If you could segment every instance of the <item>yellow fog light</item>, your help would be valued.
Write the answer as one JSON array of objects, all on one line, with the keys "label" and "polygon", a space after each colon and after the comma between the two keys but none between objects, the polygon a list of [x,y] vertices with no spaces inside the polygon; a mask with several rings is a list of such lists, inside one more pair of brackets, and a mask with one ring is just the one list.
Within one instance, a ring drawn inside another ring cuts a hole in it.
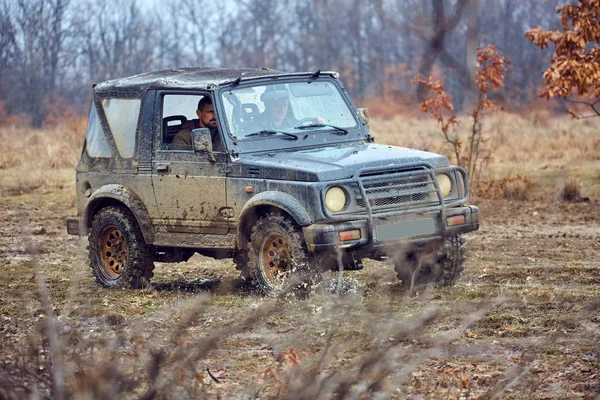
[{"label": "yellow fog light", "polygon": [[436,176],[443,198],[447,197],[451,190],[452,185],[451,182],[450,178],[445,174],[438,174]]},{"label": "yellow fog light", "polygon": [[346,195],[343,189],[337,186],[331,188],[326,192],[325,199],[325,204],[328,209],[332,212],[338,212],[342,210],[346,204]]}]

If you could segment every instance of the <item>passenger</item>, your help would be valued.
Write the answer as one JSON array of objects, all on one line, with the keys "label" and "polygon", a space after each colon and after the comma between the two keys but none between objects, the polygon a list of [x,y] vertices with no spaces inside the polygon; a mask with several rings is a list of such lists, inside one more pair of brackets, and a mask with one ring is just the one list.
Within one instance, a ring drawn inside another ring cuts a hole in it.
[{"label": "passenger", "polygon": [[[272,130],[281,130],[293,128],[297,126],[299,121],[295,117],[293,111],[289,106],[289,93],[285,86],[279,85],[272,85],[267,87],[261,97],[265,107],[265,111],[261,114],[263,129]],[[314,123],[320,124],[324,124],[324,118],[317,116],[315,119]]]},{"label": "passenger", "polygon": [[198,103],[196,112],[198,119],[189,120],[180,131],[176,134],[171,143],[173,147],[182,148],[192,148],[192,144],[191,131],[198,128],[208,128],[211,133],[211,138],[213,151],[222,152],[224,151],[224,147],[222,143],[218,129],[215,111],[210,97],[204,96]]}]

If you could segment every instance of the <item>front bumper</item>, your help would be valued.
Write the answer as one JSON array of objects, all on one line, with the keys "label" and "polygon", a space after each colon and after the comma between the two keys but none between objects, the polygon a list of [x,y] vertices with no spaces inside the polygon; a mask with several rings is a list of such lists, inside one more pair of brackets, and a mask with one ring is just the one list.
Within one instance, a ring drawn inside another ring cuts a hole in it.
[{"label": "front bumper", "polygon": [[[478,208],[474,206],[464,206],[445,209],[445,214],[438,211],[420,214],[412,214],[379,218],[375,216],[371,219],[350,221],[328,224],[315,224],[303,227],[303,231],[308,250],[312,252],[321,252],[337,248],[344,249],[357,249],[361,248],[376,249],[398,241],[403,241],[417,244],[443,240],[447,237],[477,230],[479,226]],[[353,230],[360,230],[360,239],[340,241],[340,233]],[[450,221],[456,223],[457,218],[461,220],[460,216],[464,216],[464,223],[451,225]]]}]

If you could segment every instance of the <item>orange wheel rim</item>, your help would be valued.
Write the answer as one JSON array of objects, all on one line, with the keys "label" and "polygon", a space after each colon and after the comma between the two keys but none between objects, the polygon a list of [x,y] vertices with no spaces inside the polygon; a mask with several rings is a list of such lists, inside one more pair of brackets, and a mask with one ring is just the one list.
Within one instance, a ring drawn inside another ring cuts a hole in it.
[{"label": "orange wheel rim", "polygon": [[127,244],[121,231],[115,227],[108,227],[100,237],[99,242],[101,250],[101,259],[104,270],[108,276],[114,279],[118,278],[123,274],[127,260]]},{"label": "orange wheel rim", "polygon": [[263,276],[270,285],[280,287],[286,284],[289,280],[291,276],[293,264],[289,243],[287,239],[282,235],[278,234],[270,234],[263,242],[261,247],[260,258],[261,268]]}]

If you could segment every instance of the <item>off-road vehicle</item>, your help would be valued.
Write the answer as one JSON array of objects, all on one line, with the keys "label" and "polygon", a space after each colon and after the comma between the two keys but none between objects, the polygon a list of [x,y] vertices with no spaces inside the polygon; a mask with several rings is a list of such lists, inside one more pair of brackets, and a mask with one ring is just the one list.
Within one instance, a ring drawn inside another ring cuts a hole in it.
[{"label": "off-road vehicle", "polygon": [[[398,277],[405,283],[448,285],[456,282],[464,263],[464,233],[478,229],[478,208],[465,205],[469,195],[468,177],[463,169],[450,165],[446,156],[376,143],[368,128],[368,115],[365,109],[357,109],[335,72],[285,73],[267,69],[182,68],[141,74],[94,85],[89,125],[76,175],[77,217],[67,219],[67,232],[89,237],[89,260],[96,280],[104,287],[144,287],[153,276],[154,262],[184,262],[196,252],[217,258],[233,257],[242,275],[267,294],[274,294],[293,286],[313,282],[324,269],[361,269],[362,258],[393,259]],[[204,96],[212,99],[218,130],[212,132],[196,119],[198,103]],[[173,138],[183,129],[191,130],[189,147],[172,144]]]}]

